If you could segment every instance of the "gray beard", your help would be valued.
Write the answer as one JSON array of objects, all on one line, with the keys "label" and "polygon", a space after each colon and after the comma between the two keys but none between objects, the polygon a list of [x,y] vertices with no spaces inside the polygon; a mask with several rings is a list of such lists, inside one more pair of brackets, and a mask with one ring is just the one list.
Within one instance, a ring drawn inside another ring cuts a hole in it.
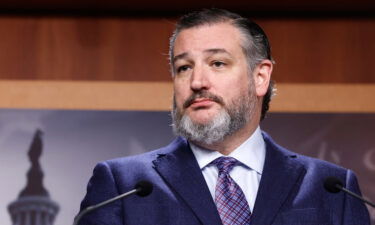
[{"label": "gray beard", "polygon": [[172,125],[174,133],[184,137],[190,141],[197,143],[208,145],[223,141],[225,137],[230,136],[245,126],[249,121],[253,115],[257,100],[254,93],[249,93],[235,100],[234,100],[220,110],[220,112],[207,123],[203,124],[193,122],[190,117],[185,114],[182,115],[181,111],[176,106],[175,100],[173,100],[173,104],[172,117],[173,123]]}]

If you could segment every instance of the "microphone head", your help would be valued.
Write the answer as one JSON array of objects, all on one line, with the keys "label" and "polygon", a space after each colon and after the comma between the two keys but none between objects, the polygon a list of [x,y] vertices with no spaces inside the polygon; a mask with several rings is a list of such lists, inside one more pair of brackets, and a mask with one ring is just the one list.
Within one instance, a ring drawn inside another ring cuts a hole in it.
[{"label": "microphone head", "polygon": [[327,177],[324,182],[324,187],[327,191],[332,193],[336,193],[340,192],[342,187],[343,187],[343,184],[338,178],[334,177]]},{"label": "microphone head", "polygon": [[137,193],[135,193],[139,196],[144,197],[148,195],[152,192],[153,188],[152,182],[151,184],[149,181],[140,181],[135,185],[135,189],[137,189]]}]

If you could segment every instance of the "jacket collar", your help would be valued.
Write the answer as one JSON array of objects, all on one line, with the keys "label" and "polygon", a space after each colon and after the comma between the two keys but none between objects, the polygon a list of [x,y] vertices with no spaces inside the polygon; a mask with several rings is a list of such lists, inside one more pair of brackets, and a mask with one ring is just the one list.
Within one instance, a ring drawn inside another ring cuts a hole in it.
[{"label": "jacket collar", "polygon": [[156,170],[164,179],[168,183],[172,190],[175,190],[182,198],[191,209],[201,223],[207,225],[213,225],[222,224],[215,204],[211,196],[208,188],[198,164],[186,140],[182,138],[178,138],[168,146],[166,154],[162,154],[153,162]]},{"label": "jacket collar", "polygon": [[301,163],[296,160],[297,155],[277,145],[267,134],[263,132],[263,136],[266,143],[266,156],[264,168],[252,216],[251,225],[256,225],[272,224],[273,221],[283,205],[291,194],[294,189],[299,187],[302,179],[306,171]]}]

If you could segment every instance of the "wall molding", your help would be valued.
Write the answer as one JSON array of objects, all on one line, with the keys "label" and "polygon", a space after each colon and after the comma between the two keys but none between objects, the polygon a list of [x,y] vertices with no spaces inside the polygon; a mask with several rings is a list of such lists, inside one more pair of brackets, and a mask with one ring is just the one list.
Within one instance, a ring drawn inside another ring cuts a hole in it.
[{"label": "wall molding", "polygon": [[[172,94],[173,88],[171,82],[109,82],[87,81],[28,81],[0,80],[0,108],[37,109],[93,110],[131,110],[154,111],[169,111],[171,107]],[[271,112],[330,112],[375,113],[375,84],[295,84],[281,83],[276,86],[277,90],[277,94],[271,103]]]}]

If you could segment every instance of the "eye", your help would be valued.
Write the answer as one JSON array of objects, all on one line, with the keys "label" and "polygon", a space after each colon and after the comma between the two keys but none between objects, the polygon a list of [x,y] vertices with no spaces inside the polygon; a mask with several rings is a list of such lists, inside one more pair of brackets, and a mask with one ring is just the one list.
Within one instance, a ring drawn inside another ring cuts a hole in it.
[{"label": "eye", "polygon": [[191,68],[189,65],[185,65],[177,67],[177,73],[179,73],[184,72]]},{"label": "eye", "polygon": [[220,68],[225,66],[227,64],[221,61],[214,61],[213,63],[212,61],[212,66],[216,68]]}]

